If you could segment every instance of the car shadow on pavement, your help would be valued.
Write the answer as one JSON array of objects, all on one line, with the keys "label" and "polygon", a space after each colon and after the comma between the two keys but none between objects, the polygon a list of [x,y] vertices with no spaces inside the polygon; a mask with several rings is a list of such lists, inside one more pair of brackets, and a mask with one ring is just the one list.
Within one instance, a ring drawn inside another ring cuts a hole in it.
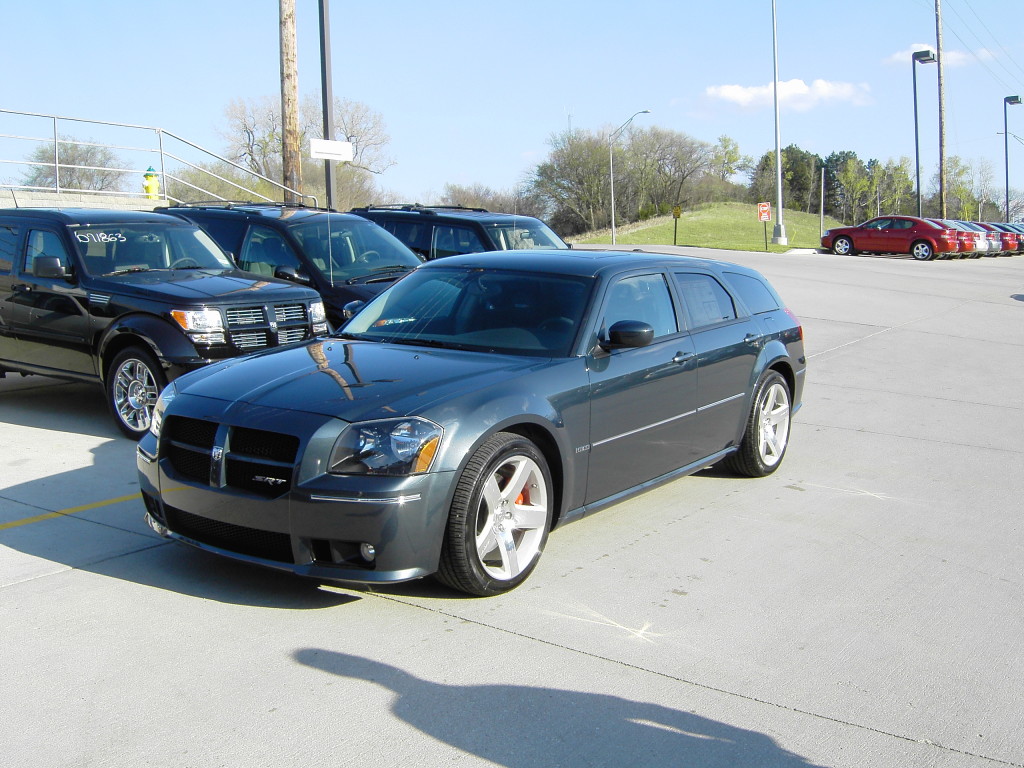
[{"label": "car shadow on pavement", "polygon": [[[704,768],[732,768],[755,765],[770,768],[812,768],[811,762],[785,749],[768,736],[669,707],[610,695],[551,688],[505,684],[457,685],[431,682],[385,663],[345,653],[317,648],[302,648],[292,655],[301,664],[336,676],[377,685],[391,692],[391,715],[438,741],[506,768],[548,768],[552,766],[633,765],[670,766],[694,765]],[[372,713],[363,720],[374,722]]]}]

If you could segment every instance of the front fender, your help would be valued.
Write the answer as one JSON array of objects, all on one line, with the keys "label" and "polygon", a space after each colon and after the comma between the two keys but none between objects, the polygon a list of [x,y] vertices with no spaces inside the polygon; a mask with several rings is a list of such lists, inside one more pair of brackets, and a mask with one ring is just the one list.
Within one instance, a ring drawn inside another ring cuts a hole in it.
[{"label": "front fender", "polygon": [[210,362],[199,353],[195,346],[181,330],[167,321],[152,315],[136,314],[120,317],[106,329],[98,345],[98,355],[103,362],[100,373],[101,378],[105,377],[107,360],[120,350],[131,345],[140,345],[151,351],[168,374],[169,379]]}]

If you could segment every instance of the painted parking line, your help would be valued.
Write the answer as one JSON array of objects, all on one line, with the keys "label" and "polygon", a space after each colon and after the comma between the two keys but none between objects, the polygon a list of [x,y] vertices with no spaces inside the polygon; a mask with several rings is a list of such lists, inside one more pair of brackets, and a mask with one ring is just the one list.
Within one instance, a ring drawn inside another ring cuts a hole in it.
[{"label": "painted parking line", "polygon": [[133,494],[84,505],[42,514],[5,523],[0,523],[0,531],[60,517],[73,515],[82,512],[123,502],[141,499],[141,493]]}]

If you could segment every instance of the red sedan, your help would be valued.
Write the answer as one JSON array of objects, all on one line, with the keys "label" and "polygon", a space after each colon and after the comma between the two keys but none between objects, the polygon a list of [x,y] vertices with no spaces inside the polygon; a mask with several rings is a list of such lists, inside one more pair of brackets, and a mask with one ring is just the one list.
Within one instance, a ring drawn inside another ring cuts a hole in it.
[{"label": "red sedan", "polygon": [[886,216],[872,219],[857,226],[836,228],[825,232],[821,239],[822,247],[841,255],[851,255],[857,253],[890,253],[909,254],[918,260],[930,260],[943,253],[956,252],[958,248],[958,236],[954,229],[944,227],[924,219],[910,216]]}]

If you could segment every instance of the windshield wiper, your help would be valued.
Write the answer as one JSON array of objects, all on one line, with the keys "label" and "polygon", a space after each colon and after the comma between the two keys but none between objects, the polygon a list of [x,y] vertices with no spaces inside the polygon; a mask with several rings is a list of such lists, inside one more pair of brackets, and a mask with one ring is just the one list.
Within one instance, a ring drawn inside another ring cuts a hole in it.
[{"label": "windshield wiper", "polygon": [[115,271],[109,274],[115,275],[129,273],[139,272],[150,271],[150,267],[146,266],[130,266]]},{"label": "windshield wiper", "polygon": [[372,272],[401,271],[411,271],[414,267],[410,265],[405,265],[399,264],[397,265],[393,265],[377,267],[371,270]]}]

